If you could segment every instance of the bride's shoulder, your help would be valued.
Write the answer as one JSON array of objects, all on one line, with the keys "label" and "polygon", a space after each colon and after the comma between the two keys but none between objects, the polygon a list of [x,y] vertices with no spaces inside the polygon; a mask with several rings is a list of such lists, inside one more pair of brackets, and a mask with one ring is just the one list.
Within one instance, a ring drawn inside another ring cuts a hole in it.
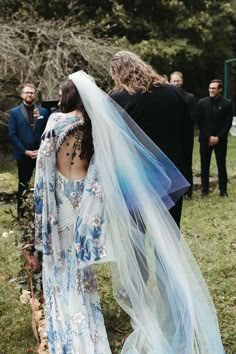
[{"label": "bride's shoulder", "polygon": [[65,114],[59,111],[57,112],[53,112],[49,117],[47,125],[47,128],[51,127],[55,125],[57,125],[57,123],[62,122],[65,118]]},{"label": "bride's shoulder", "polygon": [[59,112],[53,112],[49,117],[45,131],[45,132],[53,130],[57,131],[57,127],[62,125],[65,119],[65,114],[61,112],[57,111]]},{"label": "bride's shoulder", "polygon": [[63,113],[59,111],[57,112],[53,112],[49,117],[49,121],[56,121],[60,120],[60,119],[65,117],[65,113]]}]

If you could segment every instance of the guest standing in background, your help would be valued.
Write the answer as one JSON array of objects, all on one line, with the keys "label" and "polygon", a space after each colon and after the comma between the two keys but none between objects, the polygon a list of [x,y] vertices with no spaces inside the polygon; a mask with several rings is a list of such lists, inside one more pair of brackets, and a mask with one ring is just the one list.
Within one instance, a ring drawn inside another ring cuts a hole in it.
[{"label": "guest standing in background", "polygon": [[202,196],[208,196],[209,192],[209,174],[212,151],[215,153],[218,171],[220,197],[228,197],[227,188],[227,173],[226,166],[227,144],[227,139],[228,133],[232,124],[233,114],[233,106],[231,101],[223,97],[222,96],[223,84],[221,80],[215,79],[210,82],[209,87],[209,96],[206,97],[200,100],[198,104],[198,114],[199,136],[200,147],[201,169],[201,184]]},{"label": "guest standing in background", "polygon": [[22,104],[10,110],[8,129],[9,137],[13,146],[13,159],[17,161],[18,177],[17,212],[19,220],[23,216],[24,212],[23,203],[23,199],[24,191],[28,189],[29,183],[34,170],[41,136],[46,126],[48,115],[47,110],[39,106],[35,105],[36,97],[36,89],[34,84],[30,83],[27,83],[22,86],[21,97],[23,101]]},{"label": "guest standing in background", "polygon": [[191,130],[191,134],[189,129],[189,133],[190,135],[189,138],[191,142],[190,144],[189,142],[189,150],[185,152],[188,156],[187,161],[187,170],[186,177],[189,183],[190,183],[190,187],[186,193],[185,193],[184,197],[188,200],[192,199],[193,185],[193,181],[192,160],[193,151],[194,139],[194,123],[196,116],[196,100],[194,95],[190,93],[185,91],[183,88],[183,74],[179,71],[175,71],[170,74],[170,82],[173,86],[174,85],[180,89],[188,108],[191,121],[192,125]]}]

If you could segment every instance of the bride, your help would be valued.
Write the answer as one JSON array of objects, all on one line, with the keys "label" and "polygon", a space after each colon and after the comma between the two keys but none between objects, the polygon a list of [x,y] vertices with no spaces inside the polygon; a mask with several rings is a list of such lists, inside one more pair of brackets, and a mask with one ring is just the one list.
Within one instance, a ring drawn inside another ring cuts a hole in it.
[{"label": "bride", "polygon": [[121,354],[224,354],[221,340],[215,310],[207,288],[197,265],[179,230],[168,211],[188,187],[188,183],[172,163],[116,103],[97,87],[93,79],[82,71],[69,75],[69,81],[61,87],[60,112],[51,115],[42,139],[37,161],[35,184],[35,224],[36,230],[35,247],[43,253],[43,289],[45,301],[44,307],[50,353],[76,354],[106,354],[111,353],[101,310],[93,267],[97,263],[110,262],[114,296],[120,305],[130,315],[133,332],[126,338]]}]

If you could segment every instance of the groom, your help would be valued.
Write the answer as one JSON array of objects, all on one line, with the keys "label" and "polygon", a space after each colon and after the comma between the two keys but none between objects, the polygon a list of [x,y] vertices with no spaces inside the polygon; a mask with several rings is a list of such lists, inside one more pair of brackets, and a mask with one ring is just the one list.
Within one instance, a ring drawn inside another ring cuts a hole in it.
[{"label": "groom", "polygon": [[13,146],[13,159],[17,161],[18,177],[19,182],[18,184],[17,207],[18,220],[24,215],[23,198],[24,193],[27,189],[35,167],[38,149],[39,148],[41,136],[46,126],[48,117],[48,113],[46,109],[35,105],[36,97],[36,87],[31,83],[27,83],[22,86],[21,97],[24,103],[10,110],[8,129],[8,134]]},{"label": "groom", "polygon": [[[111,95],[112,99],[116,101],[132,118],[177,167],[186,178],[187,170],[188,153],[191,149],[192,124],[187,106],[182,94],[177,88],[172,85],[162,83],[163,78],[159,75],[148,65],[144,62],[136,54],[126,51],[120,51],[115,54],[111,61],[111,75],[115,85]],[[182,197],[176,203],[174,207],[169,210],[177,225],[180,226],[182,206]],[[159,80],[159,84],[155,85],[150,84],[154,80]]]}]

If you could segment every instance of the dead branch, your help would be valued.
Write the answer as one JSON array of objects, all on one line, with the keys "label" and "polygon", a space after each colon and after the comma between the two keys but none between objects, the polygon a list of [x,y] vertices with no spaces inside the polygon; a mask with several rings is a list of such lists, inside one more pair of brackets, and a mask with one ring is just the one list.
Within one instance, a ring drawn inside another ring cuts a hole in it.
[{"label": "dead branch", "polygon": [[[40,23],[23,23],[19,22],[7,23],[1,23],[0,42],[1,49],[0,54],[1,80],[0,86],[1,90],[0,94],[0,98],[6,97],[5,86],[7,82],[11,81],[18,82],[15,86],[15,90],[19,89],[24,82],[31,82],[35,83],[38,89],[38,95],[40,99],[57,98],[60,85],[68,76],[72,72],[76,70],[83,69],[96,77],[97,83],[105,89],[109,87],[110,83],[109,72],[109,62],[113,53],[119,49],[106,39],[94,38],[89,31],[78,25],[69,26],[69,23],[61,22],[56,22],[40,20]],[[0,119],[3,123],[5,119],[5,113]]]}]

